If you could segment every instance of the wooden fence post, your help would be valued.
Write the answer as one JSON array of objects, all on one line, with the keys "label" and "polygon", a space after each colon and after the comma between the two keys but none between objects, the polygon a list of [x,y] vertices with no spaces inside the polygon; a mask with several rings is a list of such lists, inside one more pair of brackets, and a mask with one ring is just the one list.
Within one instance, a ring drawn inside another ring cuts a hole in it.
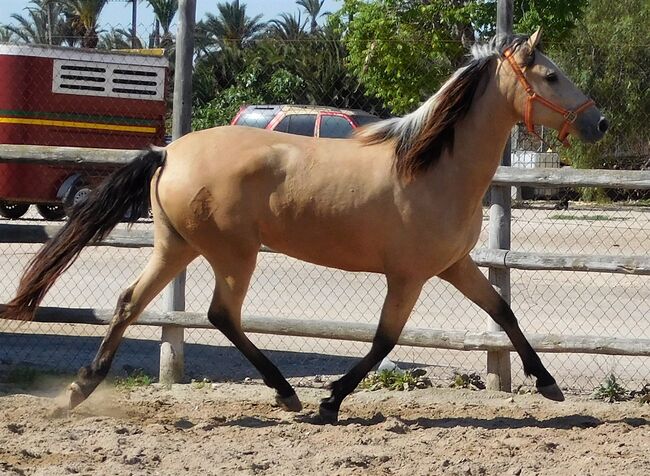
[{"label": "wooden fence post", "polygon": [[[489,248],[500,249],[510,249],[511,225],[511,186],[492,186],[491,190],[489,232]],[[511,374],[510,355],[508,351],[487,351],[487,370],[486,387],[491,390],[511,391]],[[497,36],[505,36],[512,33],[513,17],[513,9],[512,0],[498,0],[497,7]],[[489,272],[490,281],[505,301],[510,303],[510,272],[508,268],[503,269],[490,267]],[[502,159],[502,165],[511,166],[511,153],[510,140],[507,142]],[[503,331],[490,317],[487,326],[487,331]]]},{"label": "wooden fence post", "polygon": [[[179,22],[176,40],[176,54],[173,103],[172,134],[172,139],[175,140],[191,131],[192,81],[195,18],[196,12],[196,0],[180,0],[178,9],[179,15]],[[160,364],[159,379],[161,383],[168,385],[182,381],[184,372],[184,328],[174,326],[163,326],[161,337]],[[165,310],[170,311],[185,311],[185,290],[186,274],[184,269],[166,288],[164,294]]]}]

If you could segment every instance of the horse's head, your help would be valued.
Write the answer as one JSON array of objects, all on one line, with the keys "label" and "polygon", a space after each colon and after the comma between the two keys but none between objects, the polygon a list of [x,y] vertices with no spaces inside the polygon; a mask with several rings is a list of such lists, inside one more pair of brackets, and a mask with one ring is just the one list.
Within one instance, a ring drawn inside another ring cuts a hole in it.
[{"label": "horse's head", "polygon": [[501,73],[507,79],[501,83],[508,97],[513,99],[513,105],[518,116],[523,118],[528,130],[534,133],[533,128],[536,124],[554,128],[559,131],[559,138],[565,143],[567,135],[571,133],[586,142],[595,142],[602,138],[608,127],[608,122],[593,102],[580,91],[567,77],[556,64],[547,57],[537,48],[541,37],[541,31],[537,30],[531,37],[524,41],[515,42],[503,50],[501,61]]}]

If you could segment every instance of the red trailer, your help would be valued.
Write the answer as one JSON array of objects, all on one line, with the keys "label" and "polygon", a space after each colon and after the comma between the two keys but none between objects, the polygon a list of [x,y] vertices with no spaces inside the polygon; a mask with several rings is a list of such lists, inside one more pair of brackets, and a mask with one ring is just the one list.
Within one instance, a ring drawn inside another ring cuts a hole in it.
[{"label": "red trailer", "polygon": [[[164,145],[168,61],[160,54],[127,53],[44,46],[0,45],[0,144],[17,144],[125,149],[141,149],[151,144]],[[112,169],[108,167],[86,166],[53,166],[22,164],[0,164],[0,215],[16,219],[26,212],[30,204],[36,204],[44,218],[62,218],[65,209],[80,199]]]}]

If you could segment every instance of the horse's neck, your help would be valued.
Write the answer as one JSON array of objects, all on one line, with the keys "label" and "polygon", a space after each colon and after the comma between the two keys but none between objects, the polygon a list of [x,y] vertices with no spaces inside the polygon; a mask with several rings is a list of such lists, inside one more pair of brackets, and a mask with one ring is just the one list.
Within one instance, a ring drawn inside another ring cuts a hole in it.
[{"label": "horse's neck", "polygon": [[480,202],[492,179],[500,162],[504,148],[511,131],[517,120],[512,108],[498,88],[495,80],[491,79],[482,95],[474,99],[474,103],[463,120],[458,123],[455,129],[454,151],[441,162],[441,166],[450,168],[454,173],[445,175],[455,181],[453,185],[469,203]]}]

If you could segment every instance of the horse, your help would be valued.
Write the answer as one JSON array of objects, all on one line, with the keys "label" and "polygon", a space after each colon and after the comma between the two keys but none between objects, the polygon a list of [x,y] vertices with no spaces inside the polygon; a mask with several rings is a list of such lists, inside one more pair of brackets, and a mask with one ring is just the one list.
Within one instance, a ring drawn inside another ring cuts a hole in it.
[{"label": "horse", "polygon": [[222,332],[259,371],[266,385],[276,390],[275,401],[287,411],[300,412],[303,404],[278,368],[250,341],[241,328],[241,310],[261,245],[309,263],[346,270],[385,274],[387,291],[370,350],[350,371],[330,385],[331,395],[320,402],[319,415],[325,422],[336,423],[342,402],[369,371],[393,349],[426,281],[436,276],[450,283],[492,317],[503,328],[522,361],[525,375],[535,377],[538,393],[551,400],[563,401],[563,393],[523,334],[511,307],[501,298],[469,255],[479,236],[482,219],[482,199],[497,168],[512,127],[522,118],[531,131],[538,124],[559,130],[562,141],[570,134],[590,144],[602,138],[609,124],[597,108],[539,48],[540,29],[530,36],[512,35],[474,46],[466,64],[450,76],[437,93],[408,115],[368,125],[350,139],[321,139],[237,126],[220,127],[189,133],[163,148],[149,148],[111,176],[78,206],[60,232],[42,247],[27,267],[14,299],[7,304],[4,318],[31,320],[44,295],[88,243],[103,239],[130,209],[137,217],[150,203],[153,215],[154,243],[152,256],[137,279],[120,294],[112,321],[92,363],[81,368],[68,389],[68,407],[73,409],[87,398],[107,374],[126,327],[133,323],[152,299],[195,258],[203,255],[215,274],[215,290],[206,315],[210,323]]}]

